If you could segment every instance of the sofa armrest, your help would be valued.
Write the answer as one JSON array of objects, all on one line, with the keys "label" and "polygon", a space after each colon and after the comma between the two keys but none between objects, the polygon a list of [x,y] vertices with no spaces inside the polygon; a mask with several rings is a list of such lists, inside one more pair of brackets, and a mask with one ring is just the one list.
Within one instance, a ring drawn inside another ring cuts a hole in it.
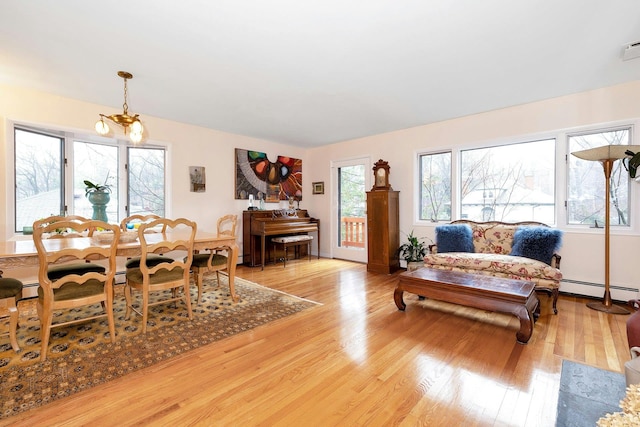
[{"label": "sofa armrest", "polygon": [[558,254],[554,253],[552,256],[551,262],[551,266],[555,268],[560,269],[561,256]]}]

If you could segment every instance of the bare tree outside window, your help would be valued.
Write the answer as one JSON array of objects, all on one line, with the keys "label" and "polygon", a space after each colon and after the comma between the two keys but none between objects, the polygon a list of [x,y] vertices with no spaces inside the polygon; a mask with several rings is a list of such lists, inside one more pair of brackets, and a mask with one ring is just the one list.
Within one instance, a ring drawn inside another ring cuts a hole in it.
[{"label": "bare tree outside window", "polygon": [[[125,200],[129,201],[130,213],[153,213],[165,216],[165,149],[158,147],[125,147],[123,142],[114,141],[100,142],[73,140],[74,135],[46,129],[40,130],[14,125],[14,133],[15,225],[15,233],[23,232],[23,228],[32,225],[34,221],[51,215],[74,214],[89,217],[93,216],[93,208],[85,196],[85,180],[98,184],[111,186],[111,199],[107,207],[108,222],[117,223]],[[128,149],[128,184],[125,195],[120,194],[125,162],[119,161],[119,155]],[[71,174],[73,182],[66,186],[66,174]],[[65,153],[74,153],[67,159]]]},{"label": "bare tree outside window", "polygon": [[163,217],[165,213],[165,149],[160,149],[138,148],[130,147],[128,156],[129,190],[129,214],[155,214]]},{"label": "bare tree outside window", "polygon": [[73,210],[74,214],[90,218],[93,214],[93,207],[85,196],[85,180],[104,185],[109,185],[111,190],[109,203],[107,205],[106,211],[109,222],[119,223],[118,164],[118,147],[113,145],[107,145],[78,141],[74,141],[74,175]]},{"label": "bare tree outside window", "polygon": [[63,213],[63,190],[62,186],[63,138],[23,129],[14,128],[15,154],[15,232],[21,232],[23,227],[32,225],[35,220],[55,214]]},{"label": "bare tree outside window", "polygon": [[525,221],[537,221],[550,224],[555,222],[555,139],[536,141],[461,151],[461,218],[479,221],[493,220],[510,222]]},{"label": "bare tree outside window", "polygon": [[[605,178],[602,166],[600,162],[582,160],[570,154],[569,158],[567,216],[569,224],[587,224],[601,227],[605,222]],[[610,182],[610,226],[629,226],[630,201],[629,197],[630,181],[621,161],[616,161],[613,166]],[[625,128],[591,133],[572,135],[568,136],[569,153],[607,145],[626,145],[630,144],[631,133],[629,128]]]},{"label": "bare tree outside window", "polygon": [[421,186],[420,193],[420,219],[434,222],[451,220],[451,151],[446,153],[426,154],[420,155],[420,182]]}]

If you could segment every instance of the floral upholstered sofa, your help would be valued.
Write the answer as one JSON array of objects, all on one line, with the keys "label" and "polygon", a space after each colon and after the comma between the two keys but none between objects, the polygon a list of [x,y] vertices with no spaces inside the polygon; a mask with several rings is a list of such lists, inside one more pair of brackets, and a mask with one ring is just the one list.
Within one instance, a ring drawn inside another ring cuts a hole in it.
[{"label": "floral upholstered sofa", "polygon": [[424,259],[425,267],[530,281],[535,284],[535,289],[549,294],[552,298],[553,312],[557,314],[557,302],[562,274],[559,269],[561,257],[556,252],[561,245],[562,235],[561,231],[538,222],[529,222],[507,223],[495,221],[487,222],[477,222],[466,220],[458,220],[448,224],[436,227],[436,244],[429,247],[430,251]]}]

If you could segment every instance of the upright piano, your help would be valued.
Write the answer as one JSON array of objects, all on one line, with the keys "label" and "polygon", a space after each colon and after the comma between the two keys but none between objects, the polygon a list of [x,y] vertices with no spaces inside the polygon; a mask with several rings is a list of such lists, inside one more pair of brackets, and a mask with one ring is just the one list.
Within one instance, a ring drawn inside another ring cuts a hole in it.
[{"label": "upright piano", "polygon": [[303,234],[307,234],[313,232],[317,233],[317,237],[318,257],[320,252],[320,245],[319,220],[309,216],[307,210],[295,210],[284,209],[280,210],[255,210],[243,212],[243,264],[250,266],[264,266],[266,248],[270,241],[271,237],[288,235]]}]

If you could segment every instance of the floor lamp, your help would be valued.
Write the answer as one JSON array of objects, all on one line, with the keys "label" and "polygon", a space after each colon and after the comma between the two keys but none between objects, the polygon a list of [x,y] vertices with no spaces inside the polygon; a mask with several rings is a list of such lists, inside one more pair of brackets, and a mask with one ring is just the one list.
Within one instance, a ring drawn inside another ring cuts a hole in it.
[{"label": "floor lamp", "polygon": [[630,311],[623,307],[613,305],[610,292],[610,190],[610,182],[611,174],[615,161],[624,158],[629,157],[626,153],[627,149],[636,152],[640,151],[640,145],[610,145],[574,152],[571,154],[577,157],[584,160],[601,162],[604,170],[605,178],[605,224],[604,228],[605,234],[605,292],[602,301],[588,303],[587,306],[592,309],[612,314],[630,314]]}]

